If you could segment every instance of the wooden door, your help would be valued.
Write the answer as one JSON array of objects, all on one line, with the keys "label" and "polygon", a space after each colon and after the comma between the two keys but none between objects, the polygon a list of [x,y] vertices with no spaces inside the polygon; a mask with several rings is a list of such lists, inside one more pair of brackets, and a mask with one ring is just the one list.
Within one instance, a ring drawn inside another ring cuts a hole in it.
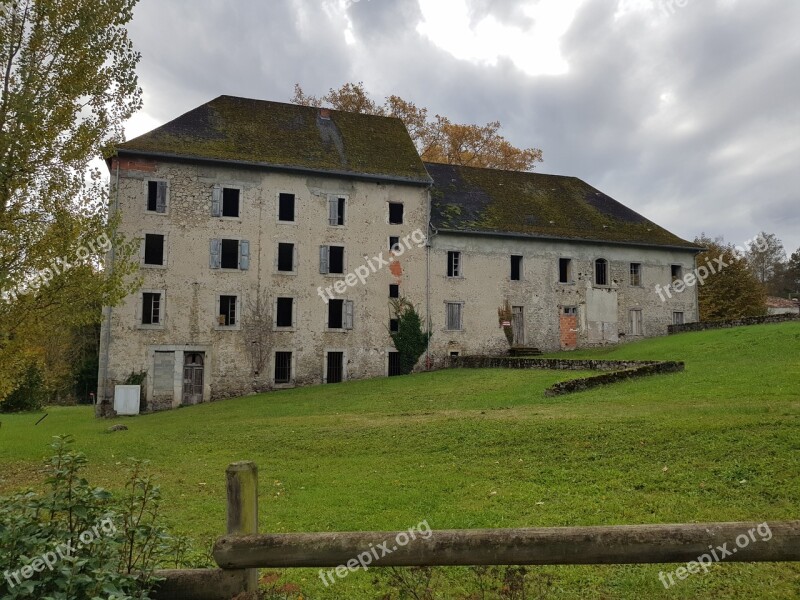
[{"label": "wooden door", "polygon": [[185,353],[184,364],[183,387],[182,404],[187,405],[193,405],[203,402],[204,376],[204,357],[203,353]]}]

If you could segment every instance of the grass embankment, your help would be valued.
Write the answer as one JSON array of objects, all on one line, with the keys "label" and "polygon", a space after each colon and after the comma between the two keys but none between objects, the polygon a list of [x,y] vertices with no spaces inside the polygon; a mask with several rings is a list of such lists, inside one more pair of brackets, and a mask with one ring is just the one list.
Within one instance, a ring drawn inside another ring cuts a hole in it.
[{"label": "grass embankment", "polygon": [[[88,408],[52,408],[43,423],[33,426],[40,414],[3,415],[0,431],[0,493],[34,484],[51,436],[70,432],[90,460],[89,480],[113,489],[121,486],[125,457],[148,458],[162,485],[172,526],[203,543],[222,532],[225,521],[224,469],[229,462],[248,459],[260,466],[260,531],[401,530],[426,520],[433,529],[797,519],[800,515],[800,322],[678,335],[607,349],[570,353],[567,357],[686,361],[684,373],[637,380],[563,397],[543,398],[546,386],[584,373],[501,370],[459,370],[284,391],[121,420],[130,430],[111,434],[104,432],[114,422],[94,420]],[[548,597],[578,598],[707,597],[797,597],[800,593],[800,568],[797,564],[727,565],[664,590],[656,575],[679,566],[553,567],[531,569],[534,589]],[[314,571],[290,571],[286,574],[316,598],[375,598],[371,574],[355,574],[325,590]],[[465,578],[464,570],[445,570],[439,577],[439,588],[455,590]]]}]

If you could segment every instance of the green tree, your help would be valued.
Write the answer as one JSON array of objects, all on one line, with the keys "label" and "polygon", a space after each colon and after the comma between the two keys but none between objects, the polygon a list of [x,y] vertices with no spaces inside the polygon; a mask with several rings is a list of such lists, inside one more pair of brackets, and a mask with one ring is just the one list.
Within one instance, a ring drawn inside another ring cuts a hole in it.
[{"label": "green tree", "polygon": [[344,84],[338,89],[330,89],[326,95],[317,97],[305,94],[299,84],[296,84],[292,103],[308,106],[328,106],[337,110],[401,118],[404,123],[422,159],[429,162],[520,171],[532,171],[538,162],[542,162],[542,150],[534,148],[516,148],[499,133],[501,125],[498,120],[482,125],[453,123],[449,118],[440,115],[430,116],[427,109],[395,95],[387,97],[383,104],[376,103],[365,89],[362,82]]},{"label": "green tree", "polygon": [[400,362],[400,370],[402,374],[410,374],[427,347],[431,335],[424,330],[422,321],[414,306],[404,298],[392,300],[392,307],[393,313],[398,321],[398,331],[390,335],[399,354]]},{"label": "green tree", "polygon": [[704,284],[699,286],[698,295],[701,321],[718,321],[766,314],[766,296],[764,288],[754,274],[747,261],[733,245],[724,243],[722,238],[713,240],[703,235],[694,241],[708,249],[698,255],[696,261],[699,270],[703,268],[716,271],[706,278]]},{"label": "green tree", "polygon": [[[107,153],[123,136],[123,124],[142,104],[135,69],[139,59],[125,30],[137,0],[0,0],[0,84],[3,93],[0,102],[0,296],[0,401],[18,385],[31,365],[40,365],[44,360],[42,349],[47,345],[48,328],[72,327],[100,321],[97,304],[115,304],[128,292],[123,283],[132,271],[133,246],[114,236],[114,220],[108,218],[108,190],[99,169],[91,166],[91,161]],[[108,277],[98,277],[108,246],[116,245],[115,272]]]}]

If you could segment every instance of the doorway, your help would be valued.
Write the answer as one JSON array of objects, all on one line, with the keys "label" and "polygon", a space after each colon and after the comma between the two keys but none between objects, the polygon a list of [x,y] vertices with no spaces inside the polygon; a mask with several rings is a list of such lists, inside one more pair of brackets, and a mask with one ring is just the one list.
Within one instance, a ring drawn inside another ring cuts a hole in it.
[{"label": "doorway", "polygon": [[573,306],[569,306],[561,308],[560,323],[560,342],[562,350],[574,350],[577,346],[578,321],[577,314],[577,307]]},{"label": "doorway", "polygon": [[184,365],[183,384],[182,405],[193,405],[202,403],[203,399],[204,381],[204,353],[190,353],[186,352],[184,356]]},{"label": "doorway", "polygon": [[525,342],[524,307],[520,306],[512,306],[512,324],[513,340],[512,345],[516,347],[524,346]]}]

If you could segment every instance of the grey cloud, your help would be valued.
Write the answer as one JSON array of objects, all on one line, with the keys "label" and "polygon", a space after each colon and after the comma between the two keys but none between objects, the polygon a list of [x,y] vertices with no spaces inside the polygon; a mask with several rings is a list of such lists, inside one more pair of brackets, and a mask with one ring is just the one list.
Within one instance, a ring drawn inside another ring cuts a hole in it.
[{"label": "grey cloud", "polygon": [[[144,55],[140,71],[148,102],[144,111],[162,122],[224,92],[287,102],[297,81],[310,93],[320,94],[347,81],[363,81],[378,99],[393,92],[461,122],[503,121],[505,135],[516,145],[542,147],[546,159],[540,171],[577,176],[690,240],[702,231],[740,243],[762,229],[778,233],[790,251],[800,247],[799,184],[800,134],[800,38],[795,34],[800,20],[800,3],[771,0],[757,2],[696,0],[666,18],[656,9],[615,20],[616,4],[607,0],[588,0],[560,44],[571,70],[564,76],[529,77],[505,59],[490,67],[457,60],[415,31],[422,15],[415,0],[362,0],[350,3],[346,10],[357,43],[345,43],[345,16],[326,10],[339,0],[219,1],[143,0],[135,13],[131,36]],[[522,16],[520,0],[470,0],[471,19],[475,22],[490,14],[503,23],[517,23]]]}]

